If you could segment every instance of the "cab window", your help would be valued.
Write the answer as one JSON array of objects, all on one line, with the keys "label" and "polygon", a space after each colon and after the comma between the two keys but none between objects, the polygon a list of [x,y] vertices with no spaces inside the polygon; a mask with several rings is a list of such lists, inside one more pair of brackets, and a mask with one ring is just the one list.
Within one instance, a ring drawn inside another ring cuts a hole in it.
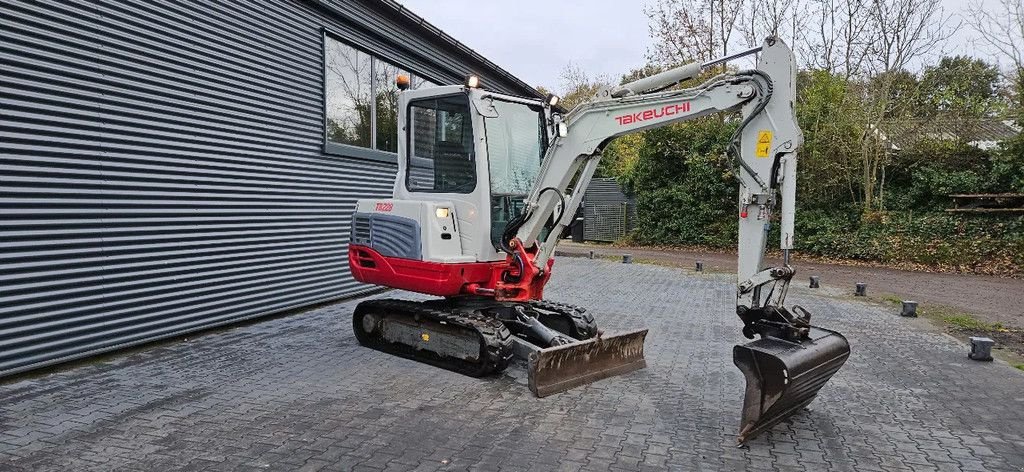
[{"label": "cab window", "polygon": [[543,107],[539,106],[498,100],[492,100],[494,115],[484,119],[487,142],[487,149],[491,191],[491,240],[496,249],[500,247],[500,239],[508,223],[524,211],[526,197],[534,185],[540,170],[546,147]]},{"label": "cab window", "polygon": [[496,116],[485,118],[488,158],[492,195],[527,195],[534,184],[540,169],[545,149],[544,113],[540,105],[529,105],[498,100],[493,100],[492,104]]},{"label": "cab window", "polygon": [[472,129],[468,97],[462,94],[414,101],[410,103],[408,117],[408,169],[406,183],[409,192],[470,193],[476,188],[476,164],[473,148]]}]

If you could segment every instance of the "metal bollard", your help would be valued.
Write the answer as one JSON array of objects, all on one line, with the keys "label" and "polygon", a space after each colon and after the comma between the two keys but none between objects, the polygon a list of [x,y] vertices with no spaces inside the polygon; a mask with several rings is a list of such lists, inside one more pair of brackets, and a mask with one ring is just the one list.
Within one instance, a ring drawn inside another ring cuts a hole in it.
[{"label": "metal bollard", "polygon": [[624,254],[622,257],[622,262],[625,264],[631,264],[632,262],[632,255],[630,254]]},{"label": "metal bollard", "polygon": [[856,283],[855,294],[855,296],[866,296],[866,283]]},{"label": "metal bollard", "polygon": [[590,259],[594,259],[595,257],[595,252],[592,250],[590,250],[588,254],[588,258]]},{"label": "metal bollard", "polygon": [[810,276],[809,284],[809,288],[818,288],[820,287],[819,280],[819,276]]},{"label": "metal bollard", "polygon": [[994,344],[992,339],[984,337],[970,337],[971,351],[968,356],[970,359],[978,361],[992,361],[993,359],[991,355],[991,349]]},{"label": "metal bollard", "polygon": [[905,317],[917,317],[916,311],[918,303],[915,301],[902,301],[902,307],[901,311],[900,316]]},{"label": "metal bollard", "polygon": [[695,266],[695,270],[698,272],[703,272],[703,262],[701,261],[696,261]]}]

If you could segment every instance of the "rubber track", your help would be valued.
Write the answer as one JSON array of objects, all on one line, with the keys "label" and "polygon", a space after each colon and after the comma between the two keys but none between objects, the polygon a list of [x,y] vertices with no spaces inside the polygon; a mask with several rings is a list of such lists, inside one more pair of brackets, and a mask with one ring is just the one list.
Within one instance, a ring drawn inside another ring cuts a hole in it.
[{"label": "rubber track", "polygon": [[570,319],[576,327],[577,333],[564,333],[580,340],[590,339],[597,335],[598,330],[596,321],[592,314],[587,313],[584,307],[547,300],[533,300],[529,302],[529,307],[539,310],[555,313],[562,317]]},{"label": "rubber track", "polygon": [[[512,359],[512,335],[500,321],[476,312],[447,310],[429,306],[421,302],[391,299],[372,299],[358,304],[353,315],[353,329],[360,344],[380,351],[423,362],[474,377],[481,377],[503,371]],[[362,317],[369,313],[401,315],[421,321],[444,322],[450,326],[456,326],[475,332],[482,345],[481,358],[477,363],[439,355],[428,351],[420,350],[408,345],[388,342],[362,331]]]}]

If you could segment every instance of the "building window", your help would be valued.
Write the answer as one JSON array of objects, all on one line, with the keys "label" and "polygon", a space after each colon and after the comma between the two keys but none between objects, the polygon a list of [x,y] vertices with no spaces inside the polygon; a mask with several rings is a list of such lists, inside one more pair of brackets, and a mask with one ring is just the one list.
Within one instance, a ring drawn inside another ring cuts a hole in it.
[{"label": "building window", "polygon": [[325,82],[327,139],[332,142],[370,148],[371,142],[371,118],[370,98],[372,94],[371,72],[372,64],[370,56],[328,36],[325,46]]},{"label": "building window", "polygon": [[428,87],[435,87],[439,85],[426,79],[422,77],[417,76],[413,76],[411,81],[412,87],[410,88],[416,89]]},{"label": "building window", "polygon": [[325,135],[327,142],[392,153],[397,152],[397,138],[398,90],[395,79],[400,73],[410,76],[412,88],[431,87],[437,84],[389,62],[359,50],[340,41],[329,35],[325,35],[325,83]]},{"label": "building window", "polygon": [[410,74],[382,60],[375,60],[374,67],[374,83],[376,123],[376,149],[389,152],[397,152],[397,121],[399,89],[396,84],[396,79],[399,74]]},{"label": "building window", "polygon": [[411,144],[408,150],[408,161],[407,188],[411,191],[450,193],[471,193],[476,187],[476,172],[468,98],[464,95],[451,95],[443,97],[420,100],[409,103],[409,133]]}]

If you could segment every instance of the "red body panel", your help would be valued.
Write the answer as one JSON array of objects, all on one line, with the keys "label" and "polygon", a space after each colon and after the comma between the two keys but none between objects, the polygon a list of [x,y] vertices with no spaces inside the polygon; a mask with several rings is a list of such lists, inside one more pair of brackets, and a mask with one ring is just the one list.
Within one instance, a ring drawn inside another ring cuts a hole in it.
[{"label": "red body panel", "polygon": [[518,273],[518,266],[512,263],[512,257],[507,261],[493,262],[443,263],[384,256],[370,247],[352,244],[349,248],[349,265],[354,278],[361,282],[445,297],[464,295],[478,295],[493,296],[497,299],[523,301],[542,298],[543,287],[549,278],[554,259],[548,261],[547,270],[541,275],[532,265],[532,254],[528,259],[525,272],[517,283],[503,282],[503,275],[511,269],[513,274]]},{"label": "red body panel", "polygon": [[362,282],[440,296],[453,296],[464,294],[463,287],[474,283],[483,286],[488,282],[493,271],[506,265],[502,262],[488,263],[461,263],[449,264],[393,257],[386,257],[366,246],[349,245],[349,265],[355,279]]},{"label": "red body panel", "polygon": [[[543,299],[543,288],[550,277],[553,264],[553,258],[548,260],[545,270],[535,267],[534,261],[539,249],[536,244],[527,250],[517,237],[508,243],[513,250],[513,254],[508,256],[505,265],[501,272],[494,274],[489,286],[495,288],[495,298],[499,300],[519,301],[538,300]],[[513,277],[503,277],[507,274]]]}]

